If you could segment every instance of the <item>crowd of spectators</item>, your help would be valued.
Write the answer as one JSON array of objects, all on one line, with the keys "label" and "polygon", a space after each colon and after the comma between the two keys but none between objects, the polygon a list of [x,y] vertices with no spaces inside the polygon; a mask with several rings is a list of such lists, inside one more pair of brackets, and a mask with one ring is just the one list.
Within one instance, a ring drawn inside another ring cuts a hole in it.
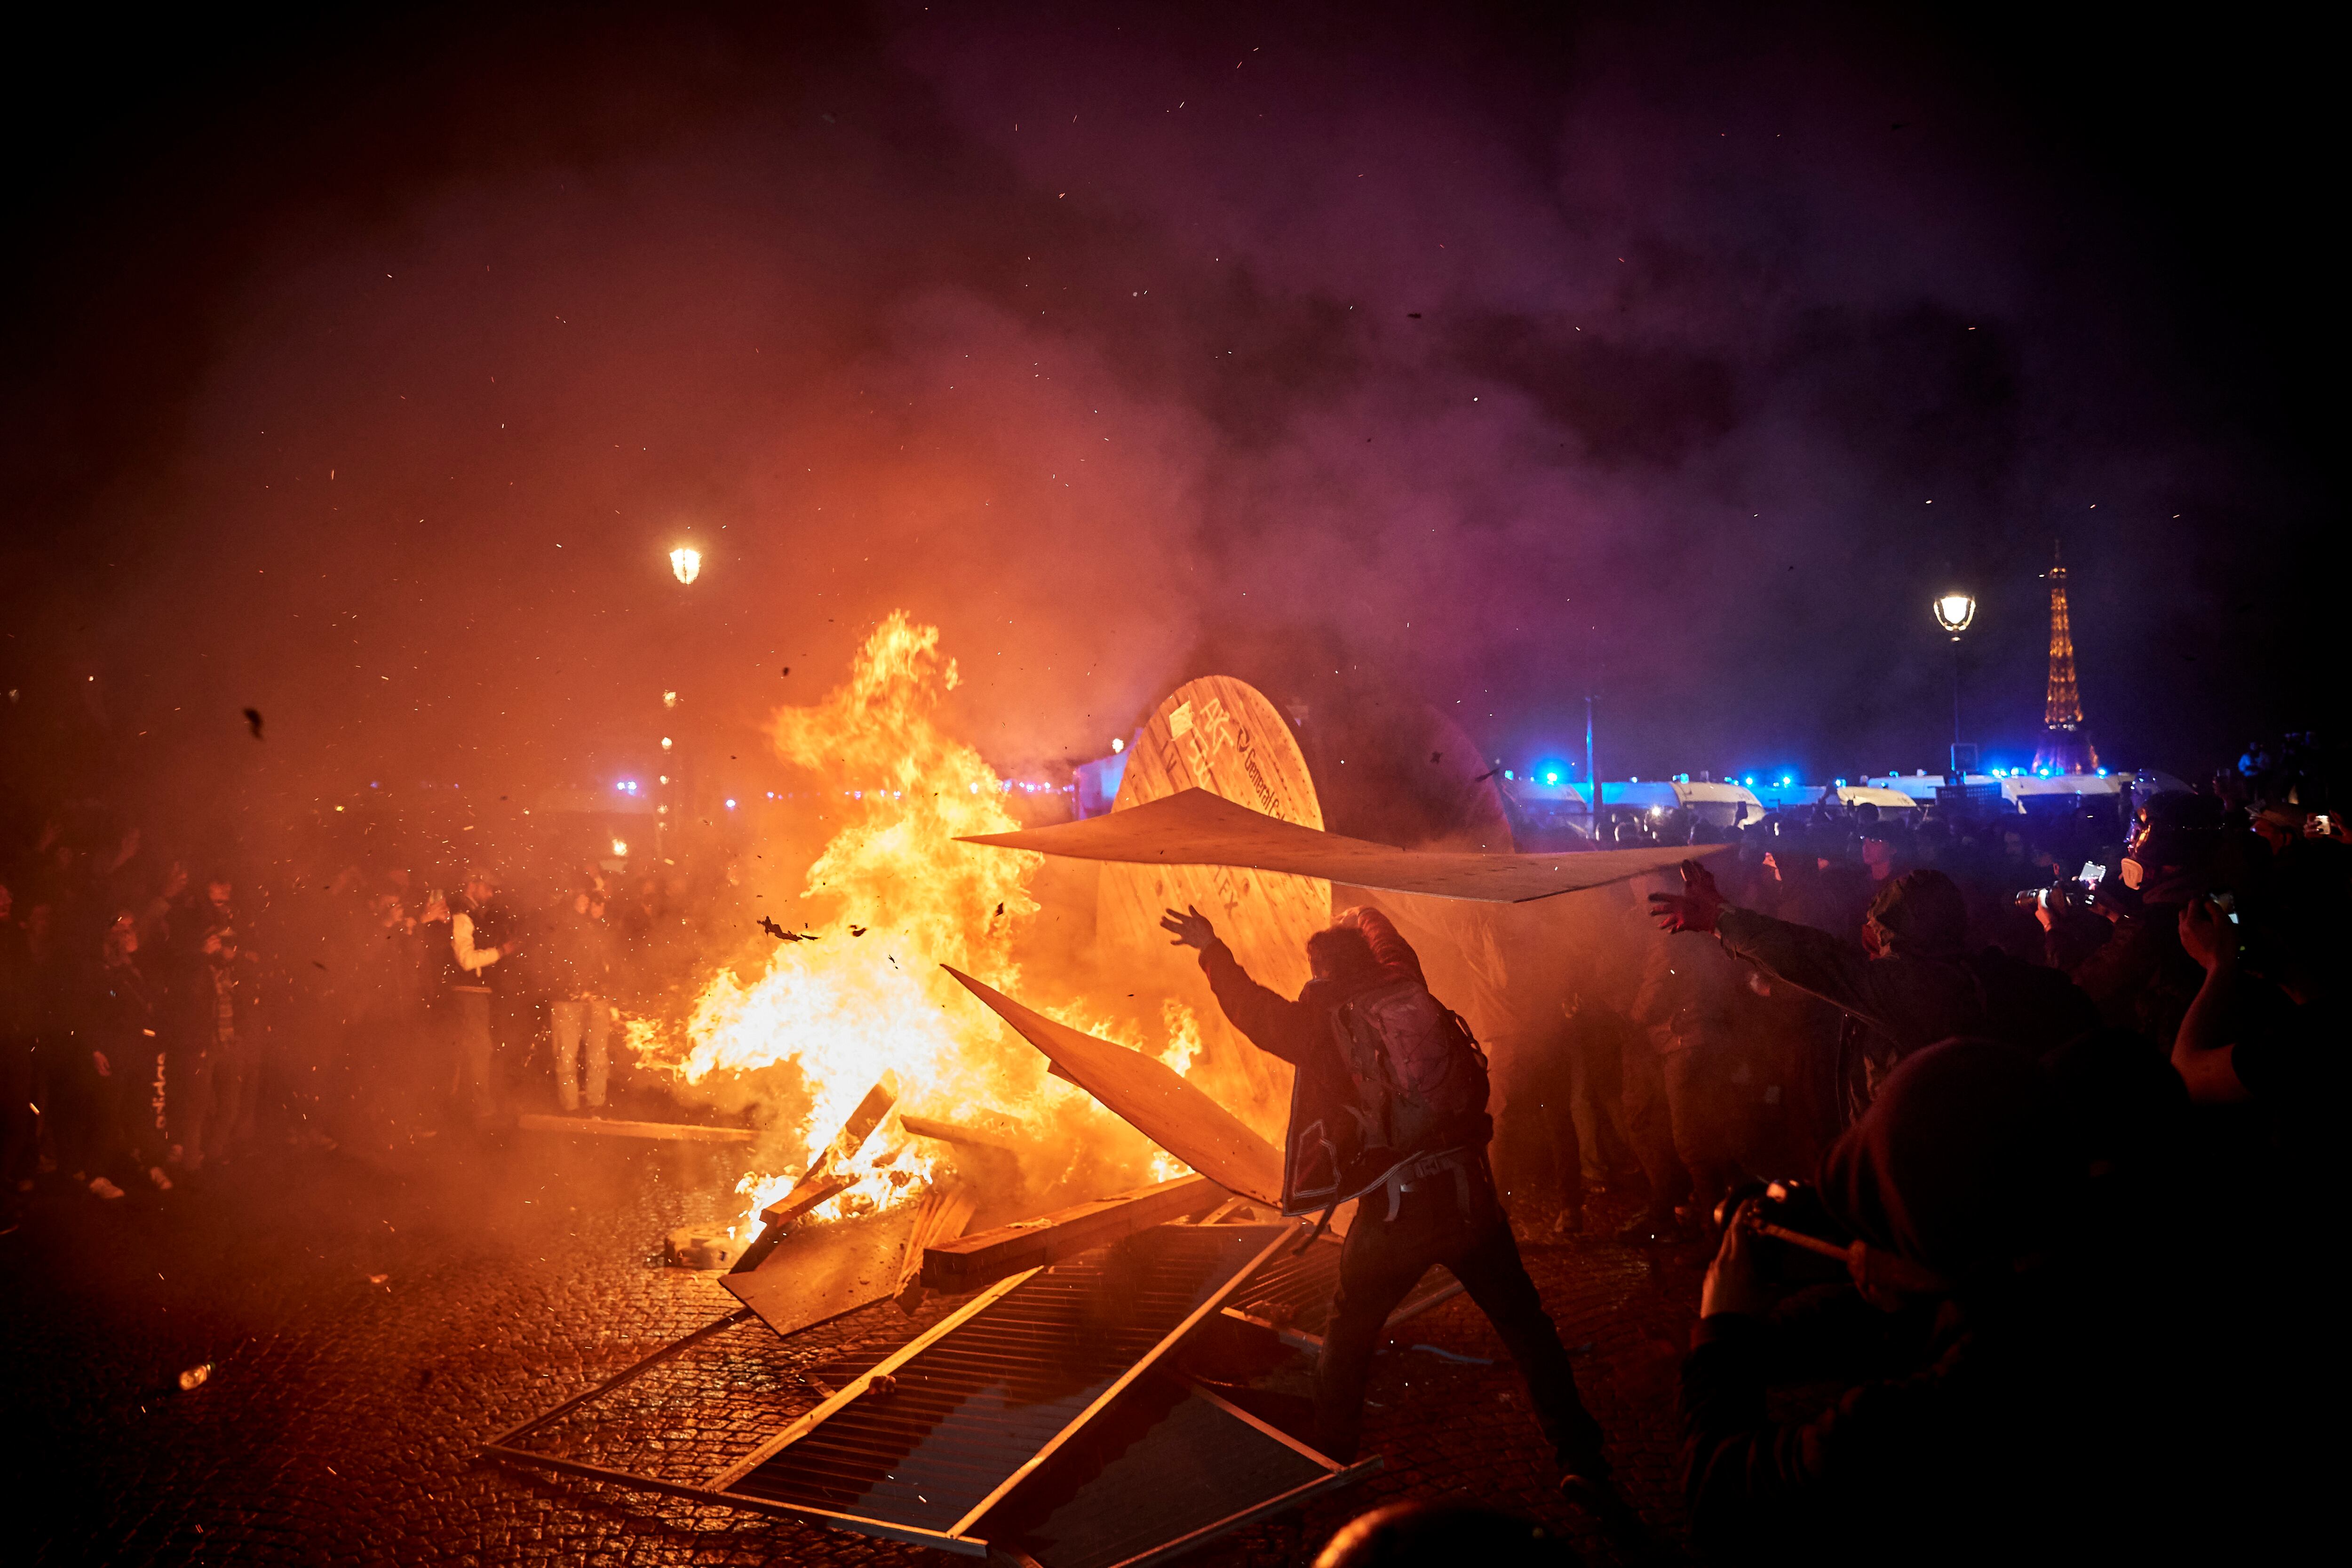
[{"label": "crowd of spectators", "polygon": [[1682,1385],[1685,1481],[1702,1545],[1727,1560],[1960,1559],[2020,1548],[2097,1558],[2246,1547],[2291,1517],[2305,1456],[2292,1439],[2316,1292],[2307,1240],[2347,1034],[2343,976],[2352,851],[2322,778],[2257,749],[2210,787],[2050,818],[1990,808],[1782,813],[1643,886],[1657,929],[1580,954],[1556,1092],[1542,1099],[1558,1153],[1556,1230],[1575,1230],[1595,1188],[1629,1190],[1644,1202],[1622,1243],[1717,1242]]},{"label": "crowd of spectators", "polygon": [[317,854],[261,868],[162,855],[99,810],[58,816],[0,863],[0,1217],[12,1228],[23,1204],[45,1189],[112,1202],[141,1191],[165,1192],[265,1142],[387,1145],[478,1131],[524,1109],[598,1114],[629,1078],[626,1053],[617,1048],[620,1014],[673,1016],[683,1010],[700,958],[742,942],[734,864],[554,858],[510,878],[489,864],[378,865]]},{"label": "crowd of spectators", "polygon": [[[1899,814],[1828,805],[1773,816],[1623,898],[1601,939],[1559,955],[1574,981],[1548,1093],[1556,1233],[1580,1232],[1588,1196],[1616,1188],[1641,1200],[1622,1245],[1715,1244],[1682,1383],[1685,1479],[1701,1545],[1727,1560],[1970,1559],[2028,1539],[2087,1558],[2244,1544],[2315,1489],[2315,1450],[2297,1443],[2321,1249],[2308,1244],[2346,1037],[2343,974],[2352,849],[2324,779],[2253,749],[2211,786],[2053,817],[1958,806]],[[57,821],[0,859],[0,1220],[28,1202],[143,1202],[271,1142],[324,1144],[466,1137],[530,1108],[595,1115],[625,1089],[618,1016],[678,1016],[695,979],[751,932],[738,866],[551,855],[520,872],[447,853],[399,864],[322,855],[253,868],[158,854],[137,831],[93,816]]]}]

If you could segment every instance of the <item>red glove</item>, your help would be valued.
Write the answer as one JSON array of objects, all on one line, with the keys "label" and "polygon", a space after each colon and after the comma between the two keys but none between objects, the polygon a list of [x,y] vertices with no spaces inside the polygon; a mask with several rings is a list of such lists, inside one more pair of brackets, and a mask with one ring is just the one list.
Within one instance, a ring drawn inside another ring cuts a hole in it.
[{"label": "red glove", "polygon": [[1684,894],[1656,893],[1650,895],[1653,914],[1661,930],[1670,932],[1715,932],[1717,917],[1727,902],[1711,873],[1696,860],[1685,860],[1680,867],[1685,884]]}]

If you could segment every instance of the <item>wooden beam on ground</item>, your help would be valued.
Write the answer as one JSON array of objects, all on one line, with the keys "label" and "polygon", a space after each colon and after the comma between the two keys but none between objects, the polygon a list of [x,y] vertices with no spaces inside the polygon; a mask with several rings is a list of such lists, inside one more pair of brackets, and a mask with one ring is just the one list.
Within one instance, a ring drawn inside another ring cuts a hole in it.
[{"label": "wooden beam on ground", "polygon": [[919,1278],[926,1288],[951,1293],[973,1290],[1009,1274],[1035,1268],[1215,1205],[1223,1191],[1204,1176],[1186,1175],[928,1247]]},{"label": "wooden beam on ground", "polygon": [[519,1130],[660,1140],[723,1142],[751,1142],[759,1135],[751,1129],[626,1121],[539,1113],[523,1113],[517,1118]]}]

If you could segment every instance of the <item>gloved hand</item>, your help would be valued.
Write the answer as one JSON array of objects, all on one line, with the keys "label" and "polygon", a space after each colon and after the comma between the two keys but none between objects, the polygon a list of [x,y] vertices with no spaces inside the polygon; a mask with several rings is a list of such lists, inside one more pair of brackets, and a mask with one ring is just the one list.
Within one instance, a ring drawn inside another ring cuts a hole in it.
[{"label": "gloved hand", "polygon": [[1717,917],[1727,902],[1711,873],[1696,860],[1685,860],[1680,867],[1685,884],[1684,894],[1654,893],[1650,896],[1653,915],[1661,930],[1670,932],[1714,932]]}]

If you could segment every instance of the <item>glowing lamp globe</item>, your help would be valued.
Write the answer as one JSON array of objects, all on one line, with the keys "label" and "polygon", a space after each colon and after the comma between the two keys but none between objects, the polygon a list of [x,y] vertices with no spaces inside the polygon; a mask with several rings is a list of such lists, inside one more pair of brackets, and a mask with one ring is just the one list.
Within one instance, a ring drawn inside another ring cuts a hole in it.
[{"label": "glowing lamp globe", "polygon": [[1934,602],[1934,613],[1938,625],[1956,637],[1971,624],[1977,605],[1972,597],[1961,593],[1951,593],[1941,596]]},{"label": "glowing lamp globe", "polygon": [[701,559],[699,552],[687,547],[678,547],[670,552],[669,558],[675,576],[681,584],[691,584],[698,574]]}]

